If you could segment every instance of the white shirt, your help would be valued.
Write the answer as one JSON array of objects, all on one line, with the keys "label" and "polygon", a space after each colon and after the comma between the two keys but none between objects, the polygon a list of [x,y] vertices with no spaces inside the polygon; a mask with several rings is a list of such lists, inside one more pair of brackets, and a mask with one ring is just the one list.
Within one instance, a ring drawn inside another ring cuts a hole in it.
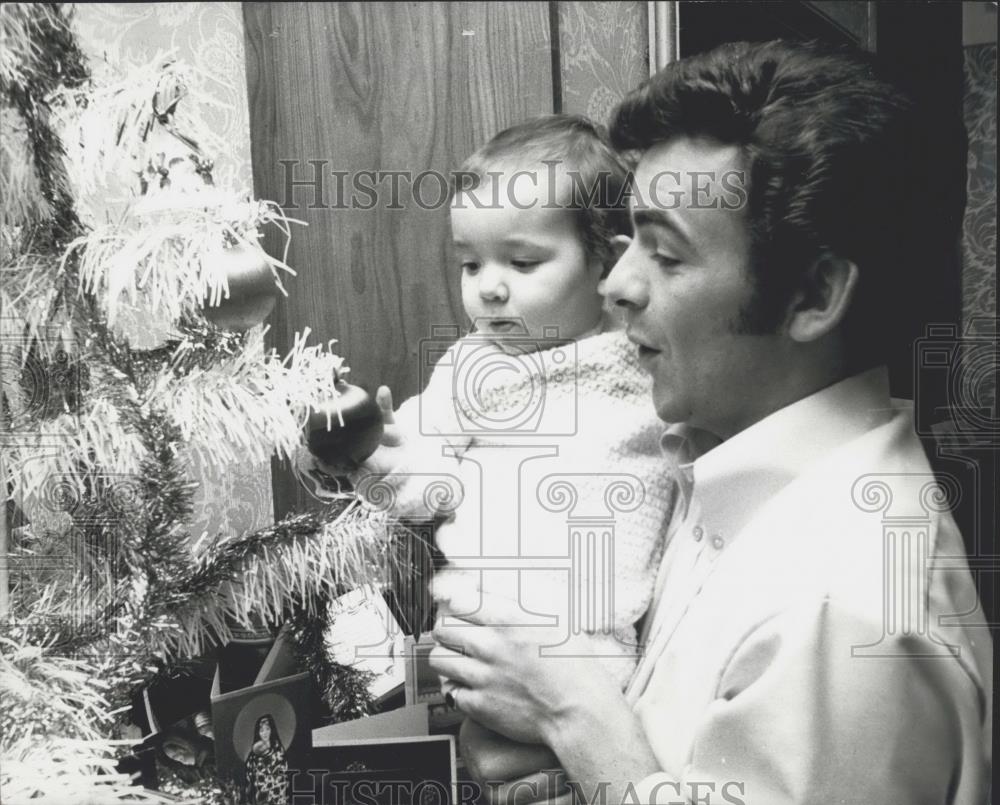
[{"label": "white shirt", "polygon": [[[909,409],[891,404],[885,369],[876,369],[842,381],[780,410],[691,461],[676,459],[692,480],[686,512],[676,515],[646,630],[646,653],[627,692],[663,771],[635,787],[640,802],[726,802],[759,805],[856,803],[860,805],[982,805],[990,778],[991,644],[954,519],[933,500],[934,478],[913,429]],[[691,435],[674,428],[673,437]]]}]

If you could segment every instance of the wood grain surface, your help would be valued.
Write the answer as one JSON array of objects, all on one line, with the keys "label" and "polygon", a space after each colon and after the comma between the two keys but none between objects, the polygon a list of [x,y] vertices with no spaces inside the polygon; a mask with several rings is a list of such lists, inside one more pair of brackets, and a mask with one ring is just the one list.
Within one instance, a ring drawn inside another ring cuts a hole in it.
[{"label": "wood grain surface", "polygon": [[[450,254],[447,207],[423,208],[413,201],[410,182],[402,181],[394,195],[389,178],[376,185],[373,177],[359,177],[378,192],[349,192],[358,171],[451,172],[479,145],[501,129],[524,118],[553,111],[547,5],[542,2],[503,3],[243,3],[255,195],[280,202],[288,216],[307,222],[309,227],[295,227],[288,262],[298,273],[269,320],[271,344],[285,352],[297,331],[310,327],[313,340],[338,339],[334,350],[346,357],[353,381],[371,390],[383,383],[391,386],[397,404],[420,389],[420,343],[435,325],[463,325],[458,271]],[[308,503],[284,466],[274,466],[275,517]],[[324,176],[322,195],[311,186],[286,188],[289,169],[296,180],[311,181],[314,169]],[[443,195],[439,181],[425,179],[420,186],[427,207]],[[280,255],[284,239],[272,231],[264,241],[271,254]],[[333,171],[348,172],[339,194]]]}]

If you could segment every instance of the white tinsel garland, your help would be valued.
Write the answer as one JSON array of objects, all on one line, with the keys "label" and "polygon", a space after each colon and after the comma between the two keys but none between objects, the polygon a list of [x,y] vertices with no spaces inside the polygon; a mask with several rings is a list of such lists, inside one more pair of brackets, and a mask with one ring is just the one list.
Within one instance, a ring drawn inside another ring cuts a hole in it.
[{"label": "white tinsel garland", "polygon": [[212,257],[227,245],[239,245],[254,250],[272,269],[276,283],[283,293],[278,270],[296,274],[285,262],[267,255],[260,246],[257,236],[258,229],[273,222],[286,235],[286,251],[290,222],[276,204],[207,188],[202,192],[159,197],[156,204],[136,205],[120,223],[100,227],[76,239],[67,250],[64,261],[75,253],[79,259],[79,273],[82,290],[95,296],[113,326],[123,302],[135,305],[142,299],[155,310],[176,321],[184,314],[200,309],[207,299],[216,304],[228,291],[228,277]]},{"label": "white tinsel garland", "polygon": [[219,102],[203,87],[210,78],[193,66],[177,61],[173,52],[161,53],[148,63],[124,66],[117,81],[75,90],[63,90],[50,96],[49,101],[56,110],[67,157],[67,170],[77,198],[86,197],[114,182],[120,185],[126,178],[132,180],[166,149],[166,156],[225,152],[227,144],[204,124],[204,107],[219,107]]},{"label": "white tinsel garland", "polygon": [[[384,582],[392,566],[387,551],[391,526],[389,518],[352,504],[335,519],[321,524],[317,533],[281,535],[288,523],[278,523],[270,530],[220,543],[201,556],[206,568],[230,547],[244,549],[243,556],[219,583],[188,601],[169,629],[163,629],[162,653],[166,656],[196,656],[215,642],[225,643],[231,638],[233,625],[260,621],[277,625],[291,606],[306,606],[308,615],[319,618],[325,614],[312,608],[316,602],[333,598],[345,589]],[[254,548],[251,541],[258,539],[260,544]]]},{"label": "white tinsel garland", "polygon": [[50,805],[103,805],[116,802],[163,802],[163,797],[134,786],[130,776],[116,772],[117,747],[134,742],[107,739],[106,735],[112,720],[104,694],[107,685],[103,680],[104,668],[86,660],[65,658],[49,653],[45,645],[20,644],[11,639],[0,637],[0,699],[4,700],[0,714],[0,791],[5,802]]},{"label": "white tinsel garland", "polygon": [[54,504],[47,497],[53,484],[75,484],[79,494],[94,475],[126,479],[138,477],[146,451],[140,435],[123,425],[118,406],[110,399],[98,398],[90,401],[86,410],[80,414],[64,414],[47,421],[42,433],[19,433],[17,443],[5,454],[3,468],[11,499],[17,500],[26,511],[36,512],[40,509],[51,509]]},{"label": "white tinsel garland", "polygon": [[180,383],[168,367],[157,377],[145,399],[179,425],[183,440],[204,464],[221,467],[233,462],[264,462],[274,454],[291,460],[302,443],[302,433],[311,405],[338,397],[334,378],[344,374],[343,359],[322,345],[307,346],[308,327],[295,341],[287,356],[282,359],[275,351],[264,352],[263,344],[265,329],[253,330],[242,353],[204,368],[194,368]]}]

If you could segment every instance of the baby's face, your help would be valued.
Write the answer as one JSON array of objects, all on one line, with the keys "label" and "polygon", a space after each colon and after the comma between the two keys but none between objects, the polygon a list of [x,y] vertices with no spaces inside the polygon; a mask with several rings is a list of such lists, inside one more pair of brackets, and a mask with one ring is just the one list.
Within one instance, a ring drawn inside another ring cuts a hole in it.
[{"label": "baby's face", "polygon": [[[597,288],[603,268],[598,260],[588,258],[571,210],[558,208],[559,194],[551,192],[545,169],[504,176],[484,182],[479,188],[457,195],[451,210],[451,223],[456,255],[461,267],[463,307],[481,333],[497,336],[497,344],[504,348],[504,338],[517,343],[513,351],[524,351],[544,338],[547,327],[560,339],[577,337],[596,327],[600,320],[602,301]],[[528,338],[510,339],[520,333]]]}]

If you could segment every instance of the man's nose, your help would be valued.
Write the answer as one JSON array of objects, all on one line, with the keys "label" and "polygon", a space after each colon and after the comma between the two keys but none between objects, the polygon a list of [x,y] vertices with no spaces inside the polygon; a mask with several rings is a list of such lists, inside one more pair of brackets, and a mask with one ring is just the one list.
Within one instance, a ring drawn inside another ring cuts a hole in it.
[{"label": "man's nose", "polygon": [[488,262],[480,268],[478,288],[480,297],[485,301],[506,301],[509,293],[504,273],[500,267]]},{"label": "man's nose", "polygon": [[617,236],[614,240],[614,245],[624,250],[604,282],[603,291],[605,297],[617,307],[639,309],[648,304],[648,289],[635,253],[636,243],[626,236]]}]

